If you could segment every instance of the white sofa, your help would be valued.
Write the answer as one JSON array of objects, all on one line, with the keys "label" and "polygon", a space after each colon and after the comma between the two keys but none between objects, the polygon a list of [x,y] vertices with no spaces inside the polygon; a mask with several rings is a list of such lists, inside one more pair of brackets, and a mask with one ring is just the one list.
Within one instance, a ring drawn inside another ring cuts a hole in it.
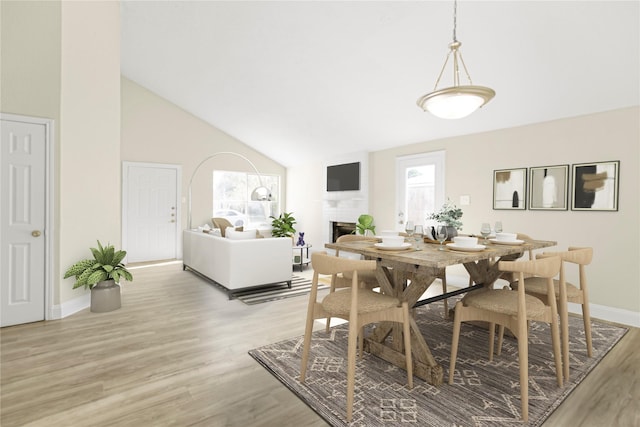
[{"label": "white sofa", "polygon": [[188,268],[213,281],[227,290],[230,299],[240,290],[285,282],[291,288],[292,272],[292,238],[255,238],[247,240],[235,240],[197,231],[183,230],[183,270]]}]

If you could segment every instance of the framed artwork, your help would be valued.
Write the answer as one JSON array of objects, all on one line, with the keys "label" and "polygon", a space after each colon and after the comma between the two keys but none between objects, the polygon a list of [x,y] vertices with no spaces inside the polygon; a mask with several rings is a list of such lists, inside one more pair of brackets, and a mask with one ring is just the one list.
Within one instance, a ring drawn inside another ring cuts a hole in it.
[{"label": "framed artwork", "polygon": [[599,162],[575,164],[572,165],[572,210],[595,211],[618,211],[619,179],[619,167],[620,161],[609,161],[607,162]]},{"label": "framed artwork", "polygon": [[553,166],[533,167],[529,168],[529,210],[568,210],[568,191],[569,165],[557,165]]},{"label": "framed artwork", "polygon": [[527,168],[520,168],[518,169],[512,169],[494,170],[493,191],[493,210],[522,210],[526,209]]}]

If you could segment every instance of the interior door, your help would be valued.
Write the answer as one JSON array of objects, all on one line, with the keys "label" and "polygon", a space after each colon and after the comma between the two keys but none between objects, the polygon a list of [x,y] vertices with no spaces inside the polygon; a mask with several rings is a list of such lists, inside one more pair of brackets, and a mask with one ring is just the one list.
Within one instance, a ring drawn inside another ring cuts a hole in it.
[{"label": "interior door", "polygon": [[127,262],[137,262],[163,260],[178,258],[179,252],[178,233],[180,222],[180,215],[178,202],[180,167],[176,165],[168,165],[141,163],[124,162],[123,169],[123,182],[124,186],[123,197],[123,225],[123,246],[127,253]]},{"label": "interior door", "polygon": [[436,152],[424,153],[415,155],[398,157],[396,161],[397,185],[396,194],[397,214],[396,229],[400,231],[404,230],[405,221],[413,221],[415,225],[428,225],[427,217],[441,206],[445,201],[444,179],[445,151]]},{"label": "interior door", "polygon": [[42,124],[1,119],[0,176],[0,190],[2,202],[0,210],[0,277],[1,281],[0,304],[0,327],[45,320],[45,245],[46,152],[46,126]]}]

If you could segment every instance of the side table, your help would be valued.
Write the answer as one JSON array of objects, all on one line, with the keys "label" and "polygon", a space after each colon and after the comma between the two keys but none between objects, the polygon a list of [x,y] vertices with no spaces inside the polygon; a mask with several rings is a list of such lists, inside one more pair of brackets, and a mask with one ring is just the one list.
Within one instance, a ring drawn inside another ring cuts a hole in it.
[{"label": "side table", "polygon": [[[312,246],[311,244],[306,244],[303,246],[294,246],[292,249],[294,254],[293,257],[293,266],[299,266],[301,273],[304,267],[310,263],[309,250]],[[299,255],[298,253],[299,250]]]}]

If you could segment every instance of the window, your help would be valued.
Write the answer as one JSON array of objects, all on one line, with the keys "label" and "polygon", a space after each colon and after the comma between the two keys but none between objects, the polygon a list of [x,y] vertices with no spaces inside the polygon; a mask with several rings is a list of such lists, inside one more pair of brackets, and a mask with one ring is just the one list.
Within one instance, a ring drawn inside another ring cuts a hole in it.
[{"label": "window", "polygon": [[[271,224],[270,216],[278,216],[280,211],[279,199],[280,177],[276,175],[258,175],[244,172],[226,171],[215,170],[213,174],[213,217],[222,217],[227,219],[235,226],[243,226],[247,228],[255,228],[262,224]],[[251,192],[262,183],[266,187],[272,192],[273,201],[261,202],[251,200]]]}]

